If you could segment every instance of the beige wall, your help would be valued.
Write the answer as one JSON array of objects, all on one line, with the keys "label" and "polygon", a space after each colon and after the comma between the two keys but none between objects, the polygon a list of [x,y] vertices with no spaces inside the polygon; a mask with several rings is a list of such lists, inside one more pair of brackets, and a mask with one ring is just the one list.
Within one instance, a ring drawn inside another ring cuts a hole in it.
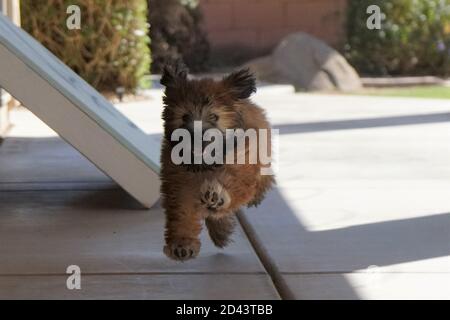
[{"label": "beige wall", "polygon": [[346,0],[200,0],[204,16],[205,27],[214,50],[225,48],[240,48],[247,49],[256,53],[266,51],[272,48],[287,34],[298,31],[305,31],[324,40],[333,46],[337,46],[343,41]]}]

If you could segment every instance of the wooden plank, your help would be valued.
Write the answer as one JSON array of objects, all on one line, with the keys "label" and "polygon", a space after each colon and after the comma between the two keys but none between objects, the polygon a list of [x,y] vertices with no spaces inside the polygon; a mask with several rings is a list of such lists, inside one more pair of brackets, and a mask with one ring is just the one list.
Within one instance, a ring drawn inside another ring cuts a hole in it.
[{"label": "wooden plank", "polygon": [[143,132],[110,104],[106,99],[23,30],[15,26],[5,17],[0,15],[0,86],[3,87],[78,150],[99,168],[119,184],[146,207],[152,206],[159,197],[159,160],[151,149],[158,148]]}]

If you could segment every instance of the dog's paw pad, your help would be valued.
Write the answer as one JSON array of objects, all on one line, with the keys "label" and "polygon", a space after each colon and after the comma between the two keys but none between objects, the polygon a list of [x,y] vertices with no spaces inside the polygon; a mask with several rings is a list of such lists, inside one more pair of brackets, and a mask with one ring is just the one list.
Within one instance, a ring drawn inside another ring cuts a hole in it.
[{"label": "dog's paw pad", "polygon": [[225,209],[230,205],[231,199],[228,193],[225,189],[220,183],[215,180],[212,181],[208,180],[203,183],[201,189],[200,200],[203,206],[205,206],[208,210],[213,212]]},{"label": "dog's paw pad", "polygon": [[197,240],[182,239],[178,241],[173,241],[164,247],[164,253],[170,258],[180,261],[184,261],[195,258],[198,254],[200,250],[200,242]]}]

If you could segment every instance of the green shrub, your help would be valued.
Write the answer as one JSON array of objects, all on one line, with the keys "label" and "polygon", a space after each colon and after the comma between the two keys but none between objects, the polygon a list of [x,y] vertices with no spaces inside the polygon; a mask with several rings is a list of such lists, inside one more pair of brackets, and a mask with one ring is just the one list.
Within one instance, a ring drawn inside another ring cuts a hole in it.
[{"label": "green shrub", "polygon": [[[420,75],[429,74],[445,76],[450,75],[450,0],[350,0],[347,21],[347,32],[348,42],[345,48],[345,54],[348,60],[363,74],[378,75]],[[369,30],[365,24],[369,16],[366,12],[369,5],[378,5],[383,13],[382,28],[378,30]]]},{"label": "green shrub", "polygon": [[[118,87],[123,87],[128,90],[132,90],[136,88],[144,74],[148,73],[150,61],[150,54],[148,46],[147,4],[145,0],[27,0],[21,2],[23,28],[50,50],[89,83],[100,90],[114,90]],[[69,30],[66,25],[66,21],[69,16],[66,12],[68,5],[78,5],[81,10],[81,30]]]},{"label": "green shrub", "polygon": [[151,9],[149,15],[150,30],[152,59],[152,73],[160,73],[165,62],[169,60],[182,60],[193,72],[203,71],[207,68],[209,53],[209,44],[205,33],[201,27],[202,18],[200,9],[196,0],[148,0],[148,4]]}]

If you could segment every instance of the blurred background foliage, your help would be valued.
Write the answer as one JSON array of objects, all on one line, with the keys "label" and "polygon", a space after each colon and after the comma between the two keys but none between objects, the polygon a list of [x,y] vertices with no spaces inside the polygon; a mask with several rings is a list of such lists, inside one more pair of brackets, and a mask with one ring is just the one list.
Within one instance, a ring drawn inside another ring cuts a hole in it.
[{"label": "blurred background foliage", "polygon": [[152,73],[160,73],[165,62],[169,60],[182,60],[189,68],[192,72],[198,72],[207,70],[210,50],[210,46],[206,34],[201,27],[202,17],[198,0],[148,0],[150,31],[152,58]]},{"label": "blurred background foliage", "polygon": [[[131,91],[136,88],[144,75],[149,72],[151,57],[150,59],[147,16],[147,0],[141,0],[35,0],[21,1],[22,19],[22,27],[94,87],[103,91],[115,91],[119,86]],[[68,5],[78,5],[81,10],[81,30],[69,30],[65,24],[68,16],[66,12]]]},{"label": "blurred background foliage", "polygon": [[[202,25],[202,15],[198,0],[34,0],[21,2],[23,27],[77,73],[100,91],[115,91],[119,86],[131,91],[146,81],[145,75],[150,73],[160,73],[165,61],[181,59],[194,72],[208,71],[213,64],[210,60],[210,45]],[[347,37],[343,52],[350,63],[363,75],[375,76],[398,75],[427,75],[450,76],[450,0],[348,0],[346,31]],[[66,26],[67,7],[74,4],[81,8],[81,30],[68,30]],[[382,28],[378,30],[369,30],[366,25],[368,16],[367,9],[371,5],[378,5],[382,13]]]},{"label": "blurred background foliage", "polygon": [[[344,49],[346,58],[354,65],[361,74],[368,75],[421,75],[430,74],[444,76],[450,75],[450,0],[350,0],[347,19],[347,31],[348,41]],[[367,28],[366,22],[369,15],[366,11],[369,5],[378,5],[381,9],[383,19],[381,30],[371,30]]]}]

